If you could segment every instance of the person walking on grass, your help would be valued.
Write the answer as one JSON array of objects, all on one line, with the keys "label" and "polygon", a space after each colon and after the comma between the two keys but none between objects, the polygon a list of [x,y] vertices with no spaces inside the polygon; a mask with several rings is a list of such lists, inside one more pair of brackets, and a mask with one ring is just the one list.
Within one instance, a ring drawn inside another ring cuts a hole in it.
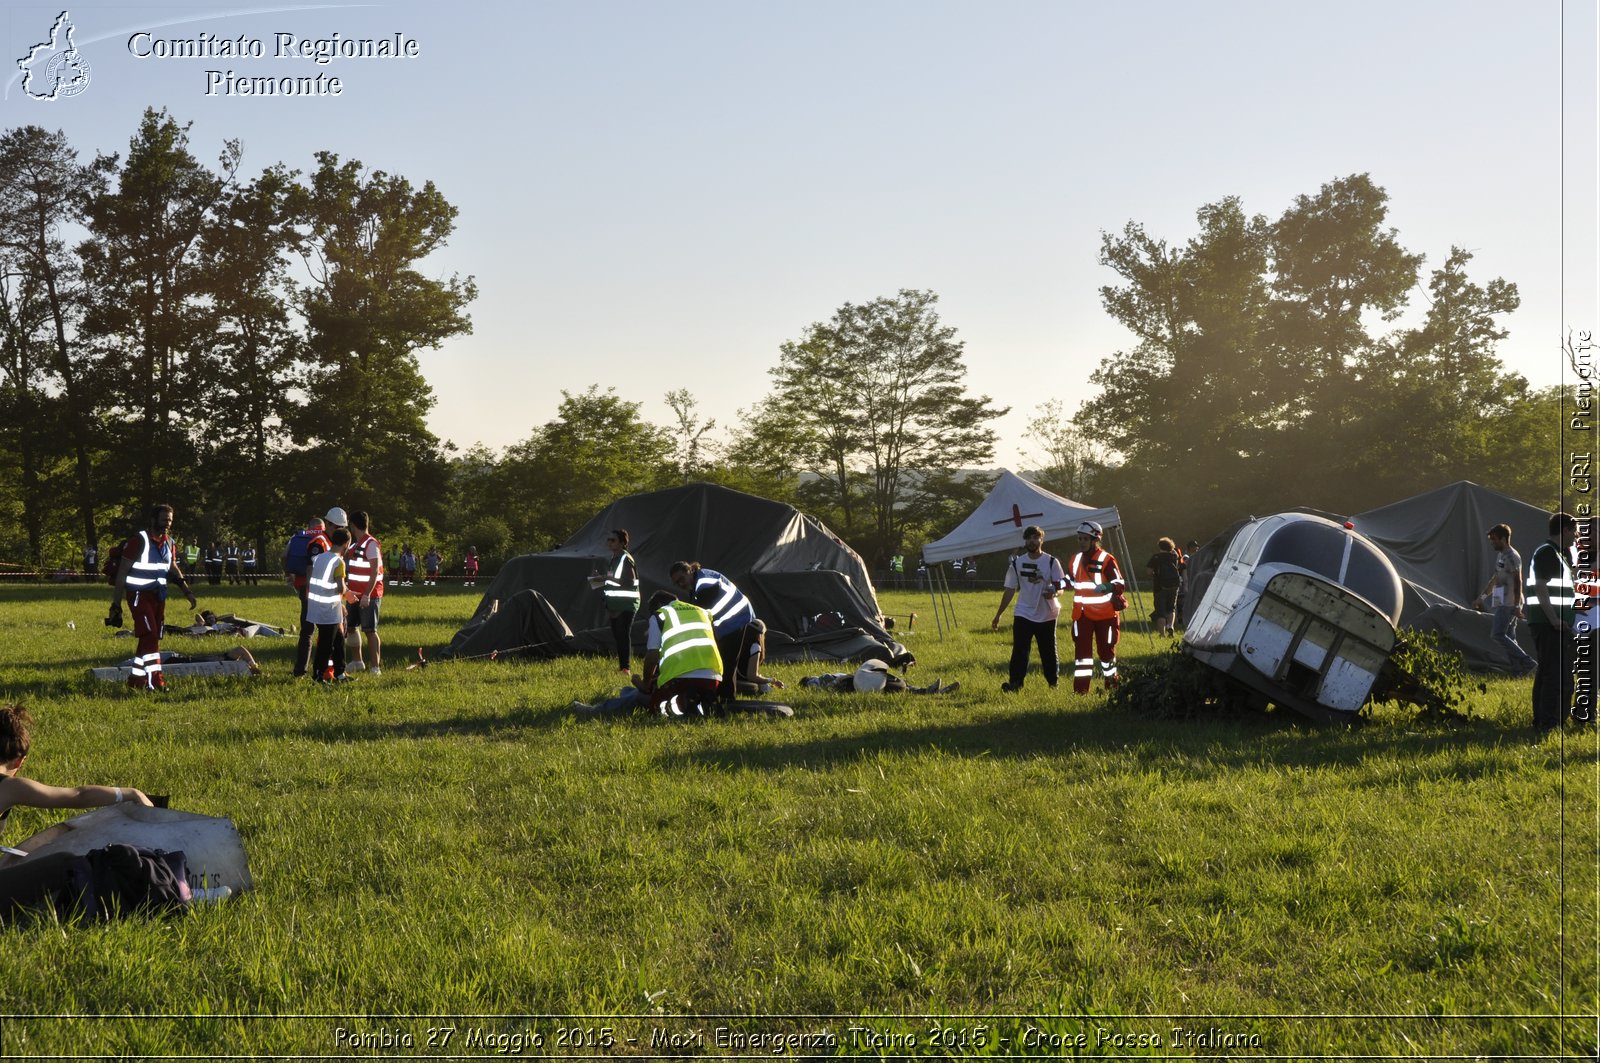
[{"label": "person walking on grass", "polygon": [[115,578],[107,625],[119,628],[123,625],[122,604],[126,601],[137,643],[128,685],[133,689],[158,691],[166,689],[161,663],[160,646],[169,578],[181,588],[191,609],[196,607],[196,599],[174,555],[170,534],[175,513],[170,505],[161,504],[150,508],[148,529],[128,539],[123,545],[120,566]]},{"label": "person walking on grass", "polygon": [[1009,680],[1000,687],[1006,693],[1020,692],[1023,687],[1032,645],[1037,642],[1042,674],[1049,687],[1055,688],[1058,681],[1058,662],[1056,638],[1056,621],[1060,613],[1059,593],[1067,578],[1061,562],[1043,550],[1044,532],[1040,526],[1029,526],[1023,532],[1025,550],[1011,558],[1004,577],[1002,598],[990,628],[997,631],[1006,607],[1015,599]]},{"label": "person walking on grass", "polygon": [[1521,676],[1531,675],[1537,668],[1535,660],[1522,650],[1516,639],[1517,621],[1525,616],[1521,556],[1511,545],[1512,529],[1502,522],[1487,530],[1487,538],[1496,555],[1494,572],[1484,590],[1472,603],[1475,608],[1489,608],[1493,616],[1491,639],[1504,651],[1515,674]]},{"label": "person walking on grass", "polygon": [[[358,672],[365,670],[374,676],[381,675],[381,643],[378,633],[379,613],[384,591],[384,570],[381,543],[370,534],[370,517],[366,511],[358,511],[351,515],[350,524],[351,543],[345,554],[347,569],[347,646],[351,660],[347,670]],[[370,663],[363,658],[363,634],[367,645]]]}]

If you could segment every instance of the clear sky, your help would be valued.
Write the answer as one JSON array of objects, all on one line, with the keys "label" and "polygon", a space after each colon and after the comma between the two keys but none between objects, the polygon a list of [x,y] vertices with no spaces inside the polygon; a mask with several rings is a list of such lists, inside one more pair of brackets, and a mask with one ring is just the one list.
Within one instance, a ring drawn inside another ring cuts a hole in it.
[{"label": "clear sky", "polygon": [[[1473,278],[1506,277],[1522,291],[1502,357],[1540,386],[1560,380],[1564,330],[1596,327],[1596,5],[1574,0],[1352,0],[1336,5],[1257,0],[1093,2],[534,0],[525,3],[211,4],[97,3],[67,7],[90,82],[77,96],[31,100],[17,72],[5,84],[4,122],[64,129],[83,155],[124,150],[144,107],[157,104],[192,125],[192,149],[214,159],[226,137],[244,141],[246,176],[276,162],[308,170],[318,149],[437,186],[460,210],[456,235],[427,269],[475,275],[474,332],[420,358],[438,399],[430,424],[456,445],[514,443],[554,414],[562,391],[608,384],[665,424],[664,393],[686,385],[724,426],[764,397],[779,345],[840,306],[914,287],[937,291],[943,319],[965,340],[971,388],[1009,406],[996,463],[1027,467],[1022,441],[1034,408],[1051,398],[1075,409],[1099,360],[1131,340],[1100,308],[1099,235],[1135,220],[1174,243],[1193,235],[1196,208],[1230,194],[1271,218],[1330,179],[1364,171],[1388,191],[1401,243],[1438,266],[1454,243],[1474,251]],[[280,33],[299,39],[413,40],[415,57],[311,59],[277,55]],[[49,33],[63,6],[8,2],[2,17],[10,69]],[[341,93],[290,98],[226,94],[226,71],[240,78],[337,76]],[[203,37],[261,43],[262,57],[152,55]]]}]

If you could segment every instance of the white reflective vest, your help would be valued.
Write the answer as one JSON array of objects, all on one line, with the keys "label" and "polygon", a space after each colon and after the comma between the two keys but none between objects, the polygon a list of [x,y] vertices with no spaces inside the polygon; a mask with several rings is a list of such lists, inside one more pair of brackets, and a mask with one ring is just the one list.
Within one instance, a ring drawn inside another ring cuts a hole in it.
[{"label": "white reflective vest", "polygon": [[1524,610],[1529,623],[1544,625],[1548,624],[1540,599],[1535,571],[1536,559],[1547,551],[1559,561],[1559,573],[1545,582],[1545,595],[1543,600],[1548,602],[1565,624],[1570,626],[1574,623],[1576,590],[1570,555],[1550,540],[1539,546],[1530,557],[1524,589]]},{"label": "white reflective vest", "polygon": [[307,584],[307,595],[306,622],[310,624],[338,624],[344,617],[343,597],[340,592],[343,558],[337,551],[327,550],[318,554],[312,559]]},{"label": "white reflective vest", "polygon": [[702,568],[698,573],[695,585],[695,601],[707,611],[718,634],[725,635],[740,630],[756,617],[753,606],[738,588],[724,576],[716,571]]},{"label": "white reflective vest", "polygon": [[633,560],[630,554],[625,550],[620,552],[610,574],[602,584],[606,607],[609,611],[618,613],[637,610],[640,603],[640,592],[636,580],[631,587],[625,586],[622,582],[626,574],[627,567]]},{"label": "white reflective vest", "polygon": [[142,543],[125,582],[126,589],[135,593],[157,588],[163,598],[172,561],[170,542],[165,540],[155,541],[146,530],[139,533]]}]

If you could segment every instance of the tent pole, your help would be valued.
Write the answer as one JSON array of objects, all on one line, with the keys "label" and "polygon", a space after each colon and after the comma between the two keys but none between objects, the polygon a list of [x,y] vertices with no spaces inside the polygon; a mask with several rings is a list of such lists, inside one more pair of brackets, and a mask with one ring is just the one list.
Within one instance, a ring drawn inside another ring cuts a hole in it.
[{"label": "tent pole", "polygon": [[[1119,523],[1116,529],[1119,549],[1125,561],[1123,568],[1125,580],[1133,592],[1137,601],[1140,593],[1131,560],[1131,552],[1123,526]],[[1153,633],[1153,622],[1146,619],[1146,626],[1147,639],[1152,649],[1157,648]]]}]

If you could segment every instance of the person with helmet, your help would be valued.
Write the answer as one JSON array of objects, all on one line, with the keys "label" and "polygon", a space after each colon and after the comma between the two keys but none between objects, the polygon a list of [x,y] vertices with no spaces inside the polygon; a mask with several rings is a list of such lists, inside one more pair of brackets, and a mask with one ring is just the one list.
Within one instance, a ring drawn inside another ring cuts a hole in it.
[{"label": "person with helmet", "polygon": [[631,628],[639,607],[640,597],[637,568],[634,558],[628,551],[629,534],[626,529],[616,528],[605,537],[605,544],[611,552],[611,559],[602,570],[598,565],[589,580],[591,587],[602,592],[620,669],[622,673],[631,673]]},{"label": "person with helmet", "polygon": [[[384,569],[381,545],[370,533],[370,517],[366,511],[358,511],[350,517],[351,544],[346,552],[347,578],[345,599],[348,604],[347,631],[348,671],[367,671],[374,676],[381,675],[381,643],[378,634],[379,609],[384,593]],[[370,653],[370,664],[363,660],[363,633]]]},{"label": "person with helmet", "polygon": [[724,666],[722,697],[729,701],[734,699],[736,691],[734,671],[738,661],[744,656],[747,629],[756,616],[753,606],[733,582],[721,573],[702,567],[699,562],[677,561],[670,567],[669,576],[673,584],[704,609],[711,617],[715,628],[717,644]]},{"label": "person with helmet", "polygon": [[574,701],[572,709],[587,714],[610,714],[628,711],[641,704],[650,705],[659,714],[675,720],[703,718],[715,712],[724,669],[715,638],[712,618],[704,609],[665,590],[657,592],[649,602],[649,618],[643,675],[620,696],[596,706]]},{"label": "person with helmet", "polygon": [[1045,533],[1041,526],[1030,525],[1023,532],[1025,550],[1011,558],[1004,578],[1002,599],[991,623],[991,630],[997,631],[1006,607],[1016,598],[1013,620],[1013,642],[1008,681],[1001,685],[1002,692],[1013,693],[1022,691],[1032,644],[1037,642],[1043,675],[1049,687],[1056,687],[1058,680],[1058,663],[1056,643],[1056,622],[1060,612],[1059,592],[1065,584],[1066,576],[1060,561],[1043,550]]},{"label": "person with helmet", "polygon": [[181,588],[192,610],[198,602],[174,556],[169,536],[175,512],[170,505],[161,504],[150,508],[148,530],[139,532],[124,543],[106,625],[120,628],[123,622],[122,601],[126,600],[138,641],[128,684],[131,688],[143,690],[164,690],[166,686],[161,666],[160,645],[169,577]]},{"label": "person with helmet", "polygon": [[1097,653],[1101,677],[1108,688],[1118,683],[1116,646],[1120,636],[1120,612],[1126,608],[1125,584],[1114,556],[1100,548],[1103,528],[1094,521],[1083,521],[1077,531],[1079,550],[1068,562],[1065,570],[1074,592],[1072,616],[1074,648],[1074,691],[1081,694],[1090,690]]}]

